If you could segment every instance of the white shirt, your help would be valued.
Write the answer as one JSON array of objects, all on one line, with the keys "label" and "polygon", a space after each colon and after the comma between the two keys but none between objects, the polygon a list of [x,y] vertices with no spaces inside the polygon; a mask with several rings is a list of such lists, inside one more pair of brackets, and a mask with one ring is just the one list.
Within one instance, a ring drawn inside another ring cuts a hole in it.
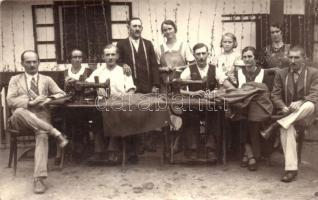
[{"label": "white shirt", "polygon": [[[222,85],[226,77],[225,76],[223,72],[222,74],[222,71],[216,67],[215,76],[216,80]],[[191,80],[191,76],[190,67],[188,67],[181,73],[180,78],[183,80]],[[208,63],[204,68],[201,68],[197,66],[199,72],[202,79],[205,79],[207,76],[208,71],[209,67]]]},{"label": "white shirt", "polygon": [[[136,87],[133,82],[132,76],[126,76],[124,73],[123,68],[117,65],[115,66],[111,69],[107,68],[106,64],[104,62],[101,66],[94,71],[92,73],[86,80],[88,82],[95,82],[95,76],[99,77],[99,81],[100,83],[104,83],[108,78],[110,81],[110,87],[111,95],[120,95],[124,94],[130,90],[131,89],[137,90],[136,89]],[[98,91],[99,95],[105,95],[105,90],[101,89]]]},{"label": "white shirt", "polygon": [[235,70],[234,64],[236,60],[241,58],[241,56],[238,52],[234,51],[230,53],[229,54],[225,53],[220,54],[217,59],[217,67],[223,71],[223,73],[227,73]]},{"label": "white shirt", "polygon": [[130,41],[134,47],[136,51],[137,53],[138,51],[140,42],[140,38],[139,38],[136,40],[130,37],[129,38]]},{"label": "white shirt", "polygon": [[81,65],[81,68],[77,73],[73,73],[71,69],[72,67],[71,65],[68,69],[68,76],[74,79],[79,80],[81,75],[85,72],[86,66]]},{"label": "white shirt", "polygon": [[26,77],[27,85],[29,91],[31,87],[31,82],[33,77],[34,77],[36,84],[38,81],[38,73],[37,73],[33,75],[31,75],[27,73],[25,73]]}]

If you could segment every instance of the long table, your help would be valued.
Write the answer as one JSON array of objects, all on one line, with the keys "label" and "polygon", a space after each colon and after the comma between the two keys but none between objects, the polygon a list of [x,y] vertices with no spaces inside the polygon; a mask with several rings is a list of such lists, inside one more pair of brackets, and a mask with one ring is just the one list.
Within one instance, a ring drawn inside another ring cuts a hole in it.
[{"label": "long table", "polygon": [[[226,141],[225,134],[223,134],[224,120],[224,110],[223,102],[214,102],[206,99],[190,98],[183,96],[173,98],[161,95],[148,94],[144,95],[140,94],[134,94],[108,99],[102,99],[91,101],[74,102],[63,104],[55,104],[51,101],[50,108],[62,108],[64,112],[86,112],[87,110],[94,111],[101,114],[103,117],[104,132],[106,136],[116,136],[124,138],[130,135],[134,135],[144,133],[148,131],[169,126],[170,122],[170,107],[188,109],[201,109],[206,112],[215,112],[217,116],[217,121],[215,124],[217,127],[216,137],[217,141],[216,147],[217,151],[218,162],[226,163]],[[165,134],[169,134],[169,128],[164,128]],[[123,159],[122,166],[125,167],[125,153]],[[165,152],[163,152],[163,160],[164,158]]]}]

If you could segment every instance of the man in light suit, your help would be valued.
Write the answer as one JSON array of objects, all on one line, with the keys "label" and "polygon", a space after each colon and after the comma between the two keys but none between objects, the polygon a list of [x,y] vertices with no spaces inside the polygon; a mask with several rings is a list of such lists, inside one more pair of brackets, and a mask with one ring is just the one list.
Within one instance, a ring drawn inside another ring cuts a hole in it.
[{"label": "man in light suit", "polygon": [[282,182],[290,182],[296,179],[298,168],[297,148],[296,139],[297,134],[295,129],[295,125],[300,126],[307,126],[314,118],[314,114],[318,100],[318,70],[310,67],[307,67],[305,61],[305,53],[303,48],[298,46],[291,47],[288,53],[289,67],[280,70],[276,73],[272,95],[272,101],[276,109],[286,116],[278,120],[267,129],[260,134],[267,139],[274,128],[280,128],[280,137],[285,159],[285,172],[282,177]]},{"label": "man in light suit", "polygon": [[34,131],[36,139],[35,154],[34,181],[34,193],[44,193],[47,189],[43,181],[47,176],[48,146],[48,136],[51,135],[58,139],[60,147],[64,147],[68,144],[68,140],[56,129],[50,124],[50,112],[45,108],[45,104],[54,99],[65,95],[65,94],[50,77],[42,75],[38,73],[39,62],[39,58],[36,52],[32,50],[26,50],[21,55],[21,63],[26,72],[13,76],[10,80],[8,88],[7,102],[12,111],[12,115],[9,119],[12,128],[23,131]]}]

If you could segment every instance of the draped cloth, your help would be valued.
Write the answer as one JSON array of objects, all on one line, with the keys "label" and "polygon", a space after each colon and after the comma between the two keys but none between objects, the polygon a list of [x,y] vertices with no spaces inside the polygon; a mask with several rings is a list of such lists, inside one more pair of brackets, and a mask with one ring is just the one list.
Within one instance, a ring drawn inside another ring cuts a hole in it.
[{"label": "draped cloth", "polygon": [[260,122],[268,119],[271,117],[273,110],[273,105],[270,99],[270,93],[267,87],[264,83],[250,82],[243,84],[241,88],[238,88],[226,90],[220,90],[216,92],[213,96],[213,100],[220,101],[225,101],[232,108],[234,112],[246,115],[249,121]]},{"label": "draped cloth", "polygon": [[148,94],[134,94],[132,95],[125,95],[121,96],[113,97],[104,102],[100,102],[106,104],[102,105],[104,109],[102,113],[103,120],[104,134],[106,136],[126,136],[138,134],[146,132],[170,125],[170,119],[169,108],[167,104],[165,99],[154,95]]}]

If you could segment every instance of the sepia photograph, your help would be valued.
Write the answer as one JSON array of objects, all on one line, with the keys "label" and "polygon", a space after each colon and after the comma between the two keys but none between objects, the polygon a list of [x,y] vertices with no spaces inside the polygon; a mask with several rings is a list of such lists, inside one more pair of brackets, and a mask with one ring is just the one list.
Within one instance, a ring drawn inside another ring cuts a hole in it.
[{"label": "sepia photograph", "polygon": [[0,0],[0,200],[217,200],[318,200],[318,0]]}]

